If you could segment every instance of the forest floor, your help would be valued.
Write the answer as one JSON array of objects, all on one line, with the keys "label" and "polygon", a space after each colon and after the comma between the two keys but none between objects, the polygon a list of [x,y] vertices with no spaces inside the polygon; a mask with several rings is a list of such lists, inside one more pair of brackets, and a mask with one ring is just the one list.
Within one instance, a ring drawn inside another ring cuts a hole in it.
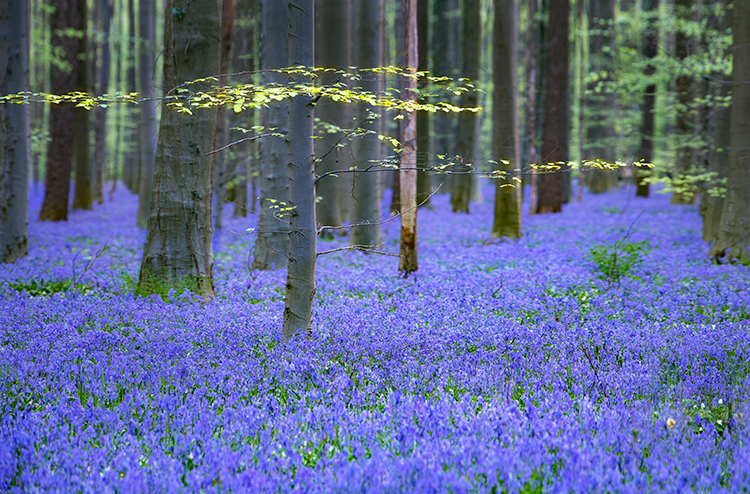
[{"label": "forest floor", "polygon": [[[0,270],[0,492],[456,492],[747,492],[750,488],[750,268],[739,265],[715,265],[709,259],[696,206],[670,206],[667,194],[635,199],[632,186],[565,206],[563,214],[527,216],[524,202],[523,237],[515,242],[492,240],[492,190],[486,189],[486,203],[472,203],[472,215],[451,214],[447,195],[433,196],[433,209],[419,209],[419,272],[406,280],[399,277],[395,258],[348,251],[322,256],[318,261],[313,337],[281,344],[284,272],[248,272],[253,236],[239,234],[257,225],[257,216],[230,218],[231,206],[225,208],[225,229],[214,236],[216,300],[206,305],[187,293],[145,298],[132,295],[146,233],[135,226],[137,198],[120,187],[112,200],[90,211],[72,213],[67,223],[38,223],[41,193],[31,194],[29,256]],[[398,221],[386,224],[383,251],[398,253]],[[345,237],[319,243],[319,251],[346,245]]]}]

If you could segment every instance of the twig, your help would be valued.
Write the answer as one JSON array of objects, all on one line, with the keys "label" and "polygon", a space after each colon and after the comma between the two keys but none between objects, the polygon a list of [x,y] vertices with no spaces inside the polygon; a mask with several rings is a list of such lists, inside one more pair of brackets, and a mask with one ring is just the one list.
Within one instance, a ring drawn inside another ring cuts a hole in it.
[{"label": "twig", "polygon": [[386,256],[401,258],[402,256],[400,255],[383,252],[369,248],[367,248],[372,246],[364,245],[355,245],[351,246],[343,247],[325,251],[317,252],[318,256],[342,251],[351,250],[358,250],[362,251],[376,254]]},{"label": "twig", "polygon": [[275,135],[273,134],[263,134],[259,135],[245,138],[235,141],[215,150],[206,153],[206,155],[211,155],[217,153],[235,145],[239,144],[243,142],[255,140],[264,137],[270,137]]}]

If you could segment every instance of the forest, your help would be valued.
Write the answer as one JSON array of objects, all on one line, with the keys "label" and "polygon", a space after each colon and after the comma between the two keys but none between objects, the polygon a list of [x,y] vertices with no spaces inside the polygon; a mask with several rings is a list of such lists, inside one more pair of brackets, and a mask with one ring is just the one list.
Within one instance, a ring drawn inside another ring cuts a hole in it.
[{"label": "forest", "polygon": [[740,0],[5,0],[0,12],[0,492],[64,493],[395,492],[409,493],[750,492],[750,79],[750,1]]}]

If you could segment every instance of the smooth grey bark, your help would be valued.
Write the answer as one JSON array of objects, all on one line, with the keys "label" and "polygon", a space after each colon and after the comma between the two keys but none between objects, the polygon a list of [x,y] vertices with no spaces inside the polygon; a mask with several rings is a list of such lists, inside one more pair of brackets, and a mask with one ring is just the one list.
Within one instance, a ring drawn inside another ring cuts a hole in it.
[{"label": "smooth grey bark", "polygon": [[[49,127],[50,139],[48,145],[45,184],[45,195],[39,217],[40,221],[67,221],[70,185],[73,157],[73,132],[76,110],[71,104],[66,105],[54,105],[50,106]],[[79,0],[65,0],[56,2],[56,8],[53,18],[53,26],[52,45],[62,50],[62,58],[73,69],[65,72],[56,63],[51,72],[51,94],[64,94],[80,89],[77,85],[76,68],[80,62],[77,56],[83,48],[78,38],[60,35],[70,29],[80,29],[79,15]]]},{"label": "smooth grey bark", "polygon": [[729,161],[727,176],[726,198],[724,203],[718,237],[711,250],[711,255],[718,259],[736,260],[745,264],[750,263],[750,143],[748,139],[750,133],[750,58],[750,2],[735,2],[732,15],[733,47],[732,104],[730,112],[731,123]]},{"label": "smooth grey bark", "polygon": [[[589,74],[597,74],[596,78],[588,83],[589,94],[585,99],[586,129],[585,158],[603,160],[611,164],[615,161],[616,141],[614,125],[615,117],[613,113],[616,107],[616,96],[612,89],[607,86],[614,78],[615,49],[615,33],[614,29],[615,9],[615,0],[589,0],[588,5],[589,33]],[[617,171],[594,169],[585,173],[588,188],[594,193],[603,193],[617,186]]]},{"label": "smooth grey bark", "polygon": [[[649,82],[645,89],[643,108],[643,117],[641,131],[641,150],[639,159],[647,163],[652,163],[654,154],[653,143],[655,127],[655,106],[656,86],[653,82]],[[658,17],[658,6],[659,0],[644,0],[643,9],[648,16],[645,27],[643,52],[645,57],[650,60],[654,59],[658,53],[658,46],[659,34],[657,21]],[[640,197],[648,197],[650,193],[650,188],[646,178],[651,175],[649,169],[637,169],[635,177],[637,186],[636,195]],[[646,77],[652,77],[657,68],[650,62],[644,70]]]},{"label": "smooth grey bark", "polygon": [[150,210],[158,128],[156,112],[155,89],[155,47],[156,43],[155,26],[155,4],[153,0],[139,0],[139,36],[140,44],[138,64],[138,77],[139,93],[144,100],[139,104],[140,116],[139,139],[139,160],[140,166],[139,205],[137,223],[142,228],[147,228]]},{"label": "smooth grey bark", "polygon": [[[378,223],[381,215],[380,203],[381,173],[362,172],[353,173],[351,216],[351,222],[354,226],[350,232],[350,245],[378,245],[381,241],[381,227]],[[381,67],[383,60],[383,0],[360,0],[357,5],[354,35],[354,60],[356,65],[361,68]],[[353,141],[353,159],[352,166],[359,170],[364,170],[380,161],[380,141],[376,135],[370,134]],[[382,109],[358,104],[355,110],[356,126],[375,133],[379,133],[379,119],[370,116],[379,115]],[[365,91],[376,93],[380,91],[382,83],[379,77],[361,81],[361,86]]]},{"label": "smooth grey bark", "polygon": [[[288,262],[289,242],[289,221],[279,213],[279,205],[287,203],[289,195],[289,175],[287,155],[287,146],[283,139],[272,137],[260,140],[260,205],[257,236],[254,249],[251,270],[270,270],[286,268]],[[261,67],[265,69],[277,69],[287,67],[288,25],[289,8],[287,0],[264,0],[262,6],[262,28]],[[262,109],[261,117],[263,128],[281,134],[287,134],[288,102],[281,101]],[[285,85],[287,81],[283,75],[272,72],[263,72],[263,83]]]},{"label": "smooth grey bark", "polygon": [[[289,102],[289,117],[288,152],[289,182],[290,226],[290,244],[282,332],[286,342],[297,334],[312,332],[312,304],[316,289],[315,282],[316,247],[317,235],[315,217],[315,163],[313,139],[314,119],[314,103],[311,97],[299,94]],[[288,58],[292,66],[302,65],[310,68],[314,63],[314,0],[289,0],[289,27]],[[294,80],[299,84],[311,83],[303,80]]]},{"label": "smooth grey bark", "polygon": [[[457,148],[458,154],[463,161],[464,165],[454,170],[463,173],[452,177],[451,202],[453,212],[469,213],[472,185],[472,175],[465,172],[473,171],[477,120],[477,114],[473,112],[463,112],[458,116],[459,124]],[[464,0],[463,4],[462,55],[461,77],[467,78],[474,82],[478,81],[481,49],[480,41],[481,37],[481,0]],[[475,90],[463,93],[461,100],[461,107],[477,107],[478,94]]]},{"label": "smooth grey bark", "polygon": [[[217,110],[213,108],[194,108],[192,116],[163,106],[158,138],[151,209],[138,286],[139,293],[166,293],[170,289],[182,290],[189,289],[207,300],[214,296],[211,209],[212,177],[213,164],[212,156],[207,156],[214,143]],[[164,73],[165,90],[170,90],[186,81],[191,81],[218,73],[219,63],[220,12],[217,0],[191,0],[190,8],[186,9],[176,0],[169,0],[166,7]],[[199,91],[208,89],[208,84],[194,84],[190,90]]]},{"label": "smooth grey bark", "polygon": [[[223,211],[227,196],[227,185],[235,173],[225,153],[218,153],[215,158],[215,169],[213,198],[214,202],[213,212],[214,216],[214,229],[220,231],[223,227]],[[220,0],[222,4],[222,20],[221,37],[219,85],[223,86],[227,84],[227,75],[229,71],[229,57],[232,45],[232,30],[234,22],[235,9],[234,0]],[[229,142],[229,117],[226,107],[222,105],[218,109],[217,123],[215,142],[216,148],[223,146]]]},{"label": "smooth grey bark", "polygon": [[493,79],[494,83],[493,96],[493,157],[495,170],[506,173],[505,178],[495,178],[495,203],[493,229],[492,234],[494,238],[519,238],[521,233],[520,192],[520,183],[512,180],[514,169],[518,166],[519,150],[517,135],[517,76],[516,69],[518,58],[517,51],[518,29],[518,0],[494,0],[495,14],[493,25]]},{"label": "smooth grey bark", "polygon": [[[406,112],[401,122],[400,128],[401,132],[400,138],[403,148],[399,156],[399,183],[401,224],[399,272],[406,276],[418,270],[417,243],[417,118],[416,112]],[[402,0],[402,13],[406,59],[406,64],[410,73],[414,73],[418,63],[417,0]],[[417,82],[415,78],[408,78],[405,82],[405,89],[402,93],[403,98],[417,102]]]},{"label": "smooth grey bark", "polygon": [[[430,19],[429,0],[417,0],[417,27],[418,71],[429,71]],[[430,159],[432,114],[425,111],[417,113],[417,148],[419,152],[418,167],[423,169],[431,167]],[[430,206],[430,198],[432,191],[432,172],[420,170],[417,176],[417,202],[419,206]],[[428,82],[422,81],[419,85],[426,87]],[[427,102],[422,97],[422,103]]]},{"label": "smooth grey bark", "polygon": [[[132,125],[132,121],[137,119],[136,110],[125,107],[128,118],[126,122],[126,136],[125,145],[121,151],[123,155],[124,166],[128,171],[126,184],[131,192],[138,194],[140,182],[140,170],[139,132],[137,126]],[[137,90],[136,62],[136,55],[138,50],[136,34],[136,28],[137,18],[135,12],[135,6],[136,0],[128,0],[127,5],[128,31],[128,40],[123,44],[127,51],[125,73],[126,87]]]},{"label": "smooth grey bark", "polygon": [[[351,65],[351,44],[341,41],[351,39],[351,3],[347,0],[316,0],[316,46],[315,66],[345,70]],[[317,138],[315,145],[316,155],[320,161],[316,165],[317,175],[337,170],[345,170],[349,168],[349,148],[337,148],[338,143],[343,142],[344,133],[332,130],[329,126],[338,126],[345,129],[351,120],[350,106],[322,99],[316,105],[315,112],[319,127],[316,131]],[[341,190],[345,185],[349,174],[344,173],[338,176],[329,175],[316,184],[319,200],[316,205],[316,216],[319,226],[340,226],[343,221],[341,202],[344,196]],[[334,75],[321,75],[320,80],[321,85],[338,83],[338,77]],[[324,230],[320,233],[327,236],[335,230]]]},{"label": "smooth grey bark", "polygon": [[[14,262],[28,253],[28,186],[30,158],[30,105],[0,104],[0,262],[7,263]],[[0,81],[0,94],[7,95],[29,90],[29,71],[30,27],[29,6],[27,2],[11,1],[0,7]]]}]

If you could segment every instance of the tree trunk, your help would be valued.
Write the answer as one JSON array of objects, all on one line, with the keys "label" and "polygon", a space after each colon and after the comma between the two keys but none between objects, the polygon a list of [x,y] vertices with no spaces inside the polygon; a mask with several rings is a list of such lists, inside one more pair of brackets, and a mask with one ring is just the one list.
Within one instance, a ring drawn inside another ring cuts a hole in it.
[{"label": "tree trunk", "polygon": [[[351,2],[344,0],[316,0],[317,33],[315,66],[345,70],[351,65],[351,45],[341,41],[351,39],[350,25],[351,13]],[[316,105],[315,112],[322,127],[316,131],[316,155],[320,160],[316,166],[318,175],[335,170],[345,170],[349,168],[349,149],[336,147],[342,140],[343,134],[328,127],[329,125],[346,127],[352,116],[348,106],[328,100],[320,100]],[[327,176],[316,184],[317,193],[320,199],[316,206],[316,216],[319,226],[339,226],[343,222],[340,200],[343,195],[339,189],[344,187],[346,173],[339,176]],[[338,75],[322,75],[319,80],[321,85],[333,84],[337,81]],[[321,235],[330,235],[334,230],[322,230]]]},{"label": "tree trunk", "polygon": [[[470,173],[473,169],[475,158],[474,154],[477,123],[477,114],[473,112],[463,112],[458,116],[459,124],[457,148],[458,153],[464,164],[453,169],[460,174],[452,176],[451,201],[453,212],[469,213],[469,208],[472,186],[472,177]],[[461,77],[470,79],[474,84],[479,80],[481,24],[481,0],[464,0],[463,6],[462,53],[462,60]],[[477,91],[468,91],[461,96],[461,107],[477,107]]]},{"label": "tree trunk", "polygon": [[[137,126],[133,125],[133,120],[138,119],[135,114],[135,110],[125,106],[126,110],[127,119],[125,123],[126,127],[125,145],[122,151],[125,165],[129,170],[129,180],[127,184],[130,191],[136,194],[139,193],[141,169],[140,163],[139,138],[139,132]],[[133,91],[137,91],[136,68],[136,64],[138,48],[136,34],[136,27],[137,19],[135,13],[135,4],[136,0],[129,0],[127,5],[128,27],[128,38],[125,44],[127,50],[125,75],[127,88],[132,88]]]},{"label": "tree trunk", "polygon": [[729,162],[727,176],[727,190],[717,239],[711,251],[713,257],[740,261],[744,264],[750,263],[750,145],[747,140],[750,133],[750,87],[747,83],[750,79],[750,3],[746,2],[735,2],[733,14],[733,49],[732,102],[730,117],[731,121]]},{"label": "tree trunk", "polygon": [[[417,119],[416,112],[406,112],[401,123],[402,132],[400,138],[403,148],[399,156],[399,165],[401,220],[400,249],[399,271],[405,276],[418,270],[417,253],[417,170]],[[417,0],[402,0],[402,14],[403,18],[406,59],[409,74],[415,75],[406,80],[406,91],[402,91],[402,98],[411,100],[416,103],[417,95],[416,67],[418,63],[417,28]]]},{"label": "tree trunk", "polygon": [[[615,0],[589,0],[588,7],[589,31],[589,52],[590,68],[589,73],[598,76],[588,84],[589,95],[586,99],[586,143],[584,155],[586,159],[599,159],[612,164],[616,159],[616,139],[614,125],[615,117],[613,113],[616,106],[616,96],[613,89],[608,86],[614,78],[615,40],[614,22],[615,14]],[[594,193],[603,193],[617,186],[617,171],[595,169],[586,172],[587,186]]]},{"label": "tree trunk", "polygon": [[[314,103],[311,97],[299,94],[289,103],[289,126],[288,143],[289,183],[290,225],[290,245],[282,332],[286,342],[299,333],[312,333],[312,306],[315,290],[316,242],[317,238],[315,216],[315,171],[313,137],[314,118],[313,113]],[[310,68],[314,63],[314,0],[289,0],[289,27],[288,60],[292,66],[302,65]],[[300,84],[308,81],[293,81]]]},{"label": "tree trunk", "polygon": [[[569,0],[549,0],[549,22],[545,44],[546,58],[546,94],[544,106],[544,121],[542,159],[544,163],[566,162],[567,158],[568,122],[568,71],[569,45],[568,38],[569,16]],[[538,175],[538,190],[537,213],[554,213],[562,211],[564,184],[563,172],[545,172]],[[565,170],[567,166],[561,165],[560,170]]]},{"label": "tree trunk", "polygon": [[[654,118],[656,87],[655,83],[649,82],[645,90],[643,109],[643,120],[641,132],[642,136],[640,158],[644,163],[652,163],[654,156],[653,142],[655,126]],[[651,61],[658,55],[658,12],[659,0],[644,0],[643,8],[648,18],[644,35],[645,40],[644,49],[644,56]],[[643,168],[636,171],[636,180],[637,186],[636,195],[640,197],[649,197],[650,187],[646,180],[650,175],[648,168]],[[651,78],[657,69],[653,64],[649,63],[645,70],[646,77]]]},{"label": "tree trunk", "polygon": [[[30,105],[0,104],[0,263],[10,263],[26,255],[28,250],[28,204],[30,152]],[[29,90],[29,69],[30,29],[29,6],[27,2],[11,1],[0,7],[0,81],[0,94],[7,95]]]},{"label": "tree trunk", "polygon": [[[217,113],[215,108],[195,108],[192,115],[177,112],[167,107],[163,107],[158,138],[150,217],[140,274],[138,289],[141,293],[166,293],[170,290],[190,289],[207,300],[214,296],[211,209],[213,157],[206,155],[213,147]],[[217,0],[191,0],[191,9],[183,9],[176,0],[168,0],[166,9],[164,67],[164,85],[171,90],[182,83],[217,74],[219,67],[220,12]],[[193,91],[207,90],[208,84],[196,84],[189,87]]]},{"label": "tree trunk", "polygon": [[[528,21],[526,37],[526,46],[525,67],[528,96],[528,107],[530,111],[526,118],[527,145],[528,149],[524,163],[533,164],[539,163],[537,144],[537,132],[539,83],[537,75],[540,71],[538,62],[537,37],[540,30],[538,26],[539,22],[536,18],[536,8],[537,0],[532,0],[528,5]],[[536,211],[537,195],[537,176],[531,167],[529,179],[530,196],[529,200],[530,208],[529,213],[533,215]]]},{"label": "tree trunk", "polygon": [[517,33],[518,0],[494,0],[495,12],[493,26],[493,78],[494,82],[493,99],[493,158],[496,162],[494,170],[506,173],[506,178],[495,178],[495,204],[493,230],[493,238],[519,238],[521,233],[520,194],[520,184],[513,180],[515,167],[517,169],[519,156],[518,142],[516,138],[518,117],[516,105],[517,95]]},{"label": "tree trunk", "polygon": [[[671,204],[693,204],[697,190],[694,186],[680,183],[696,163],[696,151],[689,143],[693,136],[696,128],[696,112],[689,109],[697,94],[697,87],[693,74],[683,70],[676,78],[675,89],[677,102],[676,129],[678,145],[675,155],[675,163],[672,178],[676,183],[677,187],[672,195]],[[675,56],[681,64],[688,56],[695,55],[698,47],[698,38],[682,28],[677,30],[675,34]],[[697,14],[695,0],[674,0],[675,17],[684,22],[694,21]]]},{"label": "tree trunk", "polygon": [[139,0],[139,12],[140,44],[138,66],[138,80],[140,96],[147,100],[139,104],[140,116],[139,138],[140,166],[139,205],[137,223],[141,228],[146,228],[149,220],[156,149],[156,143],[158,135],[158,125],[156,115],[155,86],[155,50],[156,46],[154,0]]},{"label": "tree trunk", "polygon": [[[279,204],[285,204],[289,199],[289,174],[286,142],[281,139],[273,137],[260,140],[260,207],[257,237],[253,254],[252,270],[271,270],[285,268],[288,262],[289,244],[289,227],[288,218],[279,216]],[[262,29],[262,68],[271,69],[283,68],[289,65],[287,58],[289,10],[287,0],[264,0],[262,7],[263,24]],[[262,119],[264,128],[282,134],[287,133],[288,104],[285,100],[262,109]],[[263,83],[286,84],[286,78],[280,74],[266,71],[263,75]]]},{"label": "tree trunk", "polygon": [[[227,185],[233,172],[225,152],[216,154],[215,160],[213,201],[214,229],[220,231],[223,227],[223,209],[227,195]],[[229,70],[229,57],[232,46],[232,29],[234,22],[234,0],[219,0],[223,6],[222,11],[222,21],[220,58],[219,85],[223,86],[227,84],[227,74]],[[220,106],[218,110],[217,125],[215,132],[215,149],[221,147],[229,143],[228,119],[225,106]]]},{"label": "tree trunk", "polygon": [[[351,209],[351,223],[355,225],[350,231],[350,245],[376,245],[381,243],[381,226],[375,223],[380,222],[380,192],[381,182],[380,173],[370,173],[365,171],[354,174],[352,188],[353,201]],[[363,68],[377,67],[382,65],[383,23],[383,7],[382,0],[361,0],[357,6],[355,27],[354,58],[356,66]],[[377,136],[369,134],[353,141],[353,166],[362,171],[373,165],[377,166],[380,158],[380,142]],[[379,114],[384,110],[364,105],[357,105],[355,111],[356,125],[368,131],[379,133],[379,120],[367,118],[369,113]],[[361,87],[367,92],[376,93],[381,89],[381,80],[377,78],[361,81]]]},{"label": "tree trunk", "polygon": [[[110,80],[111,49],[110,44],[111,23],[112,11],[109,0],[97,0],[99,22],[102,32],[102,39],[98,44],[100,53],[97,73],[97,90],[99,94],[108,93]],[[107,156],[107,108],[96,107],[94,111],[95,143],[94,156],[95,178],[95,195],[98,203],[102,204],[104,200],[103,194],[104,186],[104,169]]]},{"label": "tree trunk", "polygon": [[[418,71],[429,71],[429,37],[430,13],[428,0],[417,0],[417,33],[418,55]],[[431,147],[431,123],[432,117],[429,112],[418,112],[417,117],[417,147],[421,157],[418,161],[418,168],[423,169],[432,166],[430,153]],[[429,206],[432,189],[432,173],[420,170],[417,177],[417,202],[419,206]],[[427,82],[422,82],[422,86],[427,86]],[[423,97],[422,102],[427,102]]]},{"label": "tree trunk", "polygon": [[[73,105],[53,105],[50,109],[50,140],[48,144],[46,177],[45,178],[45,195],[39,219],[43,221],[67,221],[70,182],[73,156],[73,133],[76,110]],[[64,72],[57,63],[52,70],[51,94],[64,94],[80,89],[77,85],[77,67],[79,63],[77,56],[81,49],[81,42],[75,37],[59,35],[70,29],[80,29],[79,18],[79,0],[64,0],[56,3],[56,10],[54,14],[52,44],[62,50],[62,59],[72,69]]]},{"label": "tree trunk", "polygon": [[[74,142],[75,180],[73,203],[73,210],[81,209],[86,210],[92,209],[93,200],[92,193],[92,177],[90,143],[90,111],[78,107],[75,112],[73,136]],[[90,92],[89,75],[89,66],[91,62],[88,51],[87,20],[87,5],[85,1],[79,1],[78,8],[79,28],[81,32],[79,55],[76,68],[77,87],[82,91]]]}]

